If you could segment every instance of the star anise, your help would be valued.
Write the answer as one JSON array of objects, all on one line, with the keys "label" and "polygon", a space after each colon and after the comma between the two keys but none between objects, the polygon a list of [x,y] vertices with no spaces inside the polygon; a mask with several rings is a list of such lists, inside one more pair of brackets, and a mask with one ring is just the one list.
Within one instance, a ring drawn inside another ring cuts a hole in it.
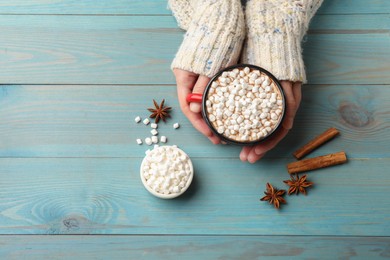
[{"label": "star anise", "polygon": [[285,199],[283,197],[284,193],[285,195],[285,190],[279,190],[275,188],[269,183],[267,183],[266,187],[266,191],[264,192],[266,196],[265,196],[259,200],[263,201],[267,201],[270,203],[268,204],[273,204],[275,208],[279,209],[281,203],[286,203]]},{"label": "star anise", "polygon": [[171,109],[171,107],[164,107],[164,105],[165,99],[163,99],[160,105],[153,99],[153,102],[155,107],[153,108],[148,108],[149,111],[153,113],[150,116],[150,118],[155,118],[155,123],[157,123],[161,120],[160,119],[166,122],[166,118],[170,117],[169,113]]},{"label": "star anise", "polygon": [[286,180],[283,182],[290,186],[289,190],[288,191],[288,195],[290,195],[295,192],[297,195],[299,192],[305,194],[306,196],[306,190],[304,189],[313,185],[313,182],[306,181],[307,175],[303,175],[302,177],[299,177],[297,174],[295,178],[294,175],[291,175],[291,180]]}]

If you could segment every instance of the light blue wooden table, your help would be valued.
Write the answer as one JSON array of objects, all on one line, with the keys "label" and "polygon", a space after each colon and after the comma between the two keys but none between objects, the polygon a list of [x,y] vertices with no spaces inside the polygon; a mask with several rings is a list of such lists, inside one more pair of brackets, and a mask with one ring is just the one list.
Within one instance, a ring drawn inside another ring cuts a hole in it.
[{"label": "light blue wooden table", "polygon": [[[390,0],[327,0],[313,20],[303,49],[310,83],[303,88],[303,100],[294,128],[286,139],[260,162],[253,165],[241,163],[238,158],[239,148],[231,146],[214,146],[192,128],[179,109],[174,82],[169,66],[183,34],[166,8],[166,0],[113,0],[107,1],[77,0],[2,0],[0,7],[0,259],[86,258],[169,259],[261,259],[271,256],[290,259],[313,258],[370,259],[390,257]],[[139,167],[147,146],[138,146],[134,139],[146,137],[147,128],[133,123],[134,116],[145,116],[153,98],[160,100],[164,97],[173,108],[173,119],[160,128],[169,138],[169,144],[177,144],[193,158],[196,175],[193,185],[183,197],[167,201],[154,198],[143,187],[139,177]],[[279,212],[260,200],[267,181],[285,189],[282,181],[288,178],[286,163],[294,161],[291,152],[328,127],[338,127],[342,136],[311,154],[315,156],[345,150],[349,157],[349,164],[308,173],[310,180],[316,183],[307,196],[289,197],[287,205]],[[181,122],[180,130],[173,130],[171,126],[175,122]]]}]

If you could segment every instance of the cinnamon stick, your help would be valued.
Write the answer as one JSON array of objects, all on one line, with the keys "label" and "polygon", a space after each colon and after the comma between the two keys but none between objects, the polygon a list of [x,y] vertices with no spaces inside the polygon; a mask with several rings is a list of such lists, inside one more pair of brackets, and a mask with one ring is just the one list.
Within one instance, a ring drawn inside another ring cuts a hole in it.
[{"label": "cinnamon stick", "polygon": [[329,128],[329,129],[313,139],[305,145],[293,153],[294,157],[296,157],[298,160],[302,158],[314,150],[333,138],[339,134],[339,131],[335,128]]},{"label": "cinnamon stick", "polygon": [[322,156],[306,159],[290,163],[287,166],[288,172],[291,174],[313,170],[330,166],[341,164],[347,162],[347,158],[345,152],[341,151],[343,152],[334,153]]}]

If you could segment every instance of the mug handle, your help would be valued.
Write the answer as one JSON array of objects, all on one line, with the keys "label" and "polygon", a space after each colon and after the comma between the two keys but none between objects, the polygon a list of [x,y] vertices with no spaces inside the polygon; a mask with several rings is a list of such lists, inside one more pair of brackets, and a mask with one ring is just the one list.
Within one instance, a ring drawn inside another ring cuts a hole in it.
[{"label": "mug handle", "polygon": [[196,93],[189,93],[186,98],[186,101],[189,103],[194,102],[198,103],[202,103],[203,95],[204,94]]}]

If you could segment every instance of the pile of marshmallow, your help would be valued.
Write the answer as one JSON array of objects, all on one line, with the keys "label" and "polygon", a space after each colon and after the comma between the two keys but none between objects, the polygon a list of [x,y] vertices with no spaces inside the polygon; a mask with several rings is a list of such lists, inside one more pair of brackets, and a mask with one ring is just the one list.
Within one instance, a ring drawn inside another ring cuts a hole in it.
[{"label": "pile of marshmallow", "polygon": [[176,146],[156,146],[152,151],[148,150],[144,159],[141,165],[141,178],[145,186],[146,187],[159,194],[175,196],[175,194],[179,194],[185,191],[188,187],[191,181],[192,181],[193,169],[192,163],[188,155]]},{"label": "pile of marshmallow", "polygon": [[264,138],[274,131],[282,119],[283,111],[284,107],[282,95],[274,81],[266,74],[257,70],[246,67],[241,69],[236,68],[230,71],[223,72],[211,85],[209,89],[206,101],[207,116],[212,125],[217,132],[227,138],[235,141],[244,142],[258,141]]},{"label": "pile of marshmallow", "polygon": [[[152,129],[150,132],[153,135],[149,137],[146,137],[144,140],[146,144],[150,146],[150,145],[159,143],[159,141],[162,143],[166,143],[167,141],[167,137],[165,136],[160,136],[160,140],[159,140],[157,135],[159,133],[157,129],[158,128],[158,124],[154,123],[150,123],[150,119],[146,118],[142,121],[144,125],[150,125]],[[138,116],[133,120],[137,123],[140,123],[142,119],[140,118],[142,117]],[[138,138],[136,141],[138,145],[142,145],[143,143],[142,139]],[[174,123],[173,126],[174,129],[178,129],[180,127],[179,123]]]}]

